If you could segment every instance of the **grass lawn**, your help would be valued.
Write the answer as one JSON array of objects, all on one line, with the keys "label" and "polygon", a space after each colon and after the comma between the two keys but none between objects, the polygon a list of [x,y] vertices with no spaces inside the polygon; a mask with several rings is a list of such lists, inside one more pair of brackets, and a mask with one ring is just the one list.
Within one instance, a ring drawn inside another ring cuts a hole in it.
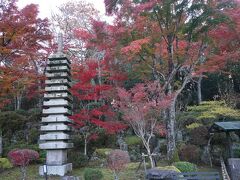
[{"label": "grass lawn", "polygon": [[[139,163],[130,163],[126,169],[122,172],[120,174],[120,180],[143,180],[144,174],[143,166],[142,165],[140,169],[136,174],[136,170],[138,167]],[[0,173],[0,180],[20,180],[21,176],[21,174],[19,168],[13,168]],[[46,179],[38,175],[38,169],[39,165],[30,165],[27,170],[27,180],[43,180]],[[104,176],[103,180],[112,180],[114,179],[113,174],[110,169],[104,168],[95,167],[96,169],[100,169],[102,172]],[[70,175],[78,176],[82,178],[83,179],[84,168],[74,168]],[[219,169],[202,166],[200,166],[198,171],[219,171]],[[50,180],[58,180],[61,179],[57,176],[51,176],[47,179]],[[162,164],[159,166],[165,166],[165,162],[164,165]]]}]

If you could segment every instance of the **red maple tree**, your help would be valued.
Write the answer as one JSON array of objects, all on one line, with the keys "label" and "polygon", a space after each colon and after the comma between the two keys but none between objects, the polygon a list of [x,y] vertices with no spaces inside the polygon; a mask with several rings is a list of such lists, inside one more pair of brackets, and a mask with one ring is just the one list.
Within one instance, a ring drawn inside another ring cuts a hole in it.
[{"label": "red maple tree", "polygon": [[37,5],[31,4],[26,6],[22,9],[19,10],[16,4],[16,0],[10,1],[1,1],[0,6],[0,15],[1,19],[0,24],[0,68],[1,72],[0,79],[0,85],[1,87],[0,92],[1,106],[3,106],[2,101],[9,102],[8,99],[14,99],[15,103],[15,109],[19,109],[21,106],[21,101],[23,96],[27,96],[28,88],[32,87],[35,83],[41,81],[37,78],[41,77],[42,72],[45,61],[50,51],[48,44],[52,37],[49,28],[48,19],[41,19],[37,17],[38,13],[38,9]]},{"label": "red maple tree", "polygon": [[75,124],[72,126],[79,130],[83,137],[85,146],[84,150],[85,156],[87,153],[87,143],[91,140],[96,139],[100,129],[104,129],[107,134],[111,134],[119,132],[127,127],[124,124],[116,121],[114,112],[109,103],[109,99],[107,95],[111,90],[113,86],[104,83],[108,77],[103,73],[103,66],[99,64],[99,62],[91,60],[83,64],[76,68],[76,72],[74,73],[74,77],[77,82],[73,86],[71,89],[73,96],[77,98],[79,102],[79,107],[76,107],[77,111],[71,118]]}]

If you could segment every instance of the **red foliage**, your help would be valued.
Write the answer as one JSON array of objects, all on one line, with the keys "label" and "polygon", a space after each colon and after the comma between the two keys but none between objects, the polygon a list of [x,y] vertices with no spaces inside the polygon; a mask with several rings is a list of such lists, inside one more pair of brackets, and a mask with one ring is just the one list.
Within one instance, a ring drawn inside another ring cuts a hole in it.
[{"label": "red foliage", "polygon": [[1,70],[0,85],[1,86],[0,93],[0,97],[1,101],[6,101],[6,97],[9,98],[18,96],[29,93],[29,88],[31,88],[31,92],[30,93],[34,94],[38,88],[32,88],[38,81],[40,77],[39,76],[40,68],[42,68],[49,53],[49,48],[47,45],[51,39],[51,34],[49,28],[48,19],[41,19],[37,17],[38,13],[38,9],[37,5],[31,4],[19,10],[16,5],[16,1],[15,0],[11,1],[1,1],[0,10],[0,15],[1,19],[0,24],[0,66]]},{"label": "red foliage", "polygon": [[[108,78],[104,70],[105,69],[104,64],[96,62],[92,60],[87,62],[79,67],[75,73],[74,76],[78,82],[71,88],[72,94],[76,97],[81,101],[83,105],[80,109],[78,113],[74,114],[71,118],[75,123],[75,128],[81,128],[88,127],[87,129],[89,134],[96,134],[97,127],[105,129],[107,133],[112,134],[120,131],[126,128],[124,124],[114,121],[114,116],[115,114],[108,102],[108,98],[107,96],[109,91],[112,90],[112,86],[105,84],[104,79],[107,80]],[[95,101],[95,105],[90,105]]]},{"label": "red foliage", "polygon": [[8,157],[11,161],[14,166],[27,166],[30,162],[31,161],[36,160],[40,157],[39,156],[38,152],[30,149],[17,149],[13,150],[8,153]]},{"label": "red foliage", "polygon": [[166,137],[167,132],[166,127],[164,124],[159,123],[157,124],[156,125],[154,129],[154,133],[155,135],[159,135],[161,137]]}]

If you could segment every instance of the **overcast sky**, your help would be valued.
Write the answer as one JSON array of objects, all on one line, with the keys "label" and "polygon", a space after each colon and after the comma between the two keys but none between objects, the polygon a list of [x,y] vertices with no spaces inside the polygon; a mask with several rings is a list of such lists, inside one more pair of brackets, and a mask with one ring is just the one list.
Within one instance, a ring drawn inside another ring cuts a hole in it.
[{"label": "overcast sky", "polygon": [[[28,4],[34,3],[39,5],[39,9],[40,13],[39,15],[41,18],[50,17],[52,11],[56,11],[56,7],[57,7],[61,4],[68,1],[69,0],[18,0],[18,4],[20,8],[21,8]],[[86,0],[84,1],[89,2],[93,4],[97,10],[99,10],[102,15],[105,13],[104,0]],[[78,0],[74,0],[76,1]]]}]

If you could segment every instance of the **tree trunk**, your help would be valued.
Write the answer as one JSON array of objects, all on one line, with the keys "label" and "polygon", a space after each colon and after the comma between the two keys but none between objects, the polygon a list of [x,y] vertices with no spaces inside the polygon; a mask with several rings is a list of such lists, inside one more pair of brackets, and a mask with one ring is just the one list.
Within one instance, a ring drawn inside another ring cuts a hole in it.
[{"label": "tree trunk", "polygon": [[3,149],[3,144],[2,131],[0,129],[0,157],[2,157]]},{"label": "tree trunk", "polygon": [[176,146],[175,139],[175,108],[176,100],[174,100],[171,104],[169,108],[166,110],[167,120],[167,154],[168,160],[171,160],[173,157],[175,150]]},{"label": "tree trunk", "polygon": [[26,180],[27,174],[26,169],[27,171],[26,166],[20,166],[20,170],[22,174],[22,180]]},{"label": "tree trunk", "polygon": [[87,137],[85,137],[84,140],[84,155],[87,155]]},{"label": "tree trunk", "polygon": [[114,180],[119,180],[118,174],[117,174],[115,170],[113,171],[114,175]]},{"label": "tree trunk", "polygon": [[201,86],[202,79],[202,76],[201,74],[197,82],[197,93],[198,99],[198,103],[199,105],[202,101],[202,97]]},{"label": "tree trunk", "polygon": [[150,162],[151,166],[152,169],[153,167],[154,169],[155,165],[152,155],[150,151],[150,147],[147,151]]},{"label": "tree trunk", "polygon": [[19,110],[21,108],[22,96],[21,95],[17,95],[15,98],[15,110]]}]

